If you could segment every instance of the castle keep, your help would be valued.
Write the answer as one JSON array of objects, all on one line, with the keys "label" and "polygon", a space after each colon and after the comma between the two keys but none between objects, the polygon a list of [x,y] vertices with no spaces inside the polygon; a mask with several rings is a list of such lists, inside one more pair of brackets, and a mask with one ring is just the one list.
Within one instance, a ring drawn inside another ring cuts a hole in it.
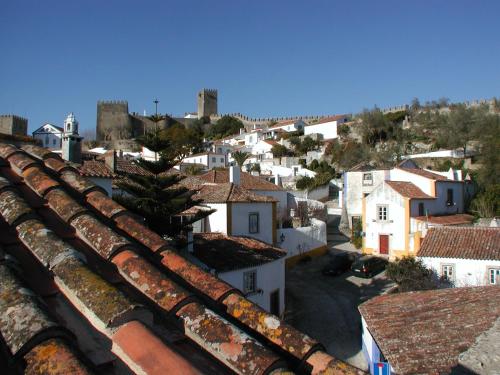
[{"label": "castle keep", "polygon": [[28,120],[22,117],[14,115],[0,115],[0,133],[12,135],[22,135],[26,136],[28,127]]},{"label": "castle keep", "polygon": [[216,115],[218,114],[217,103],[217,94],[218,96],[217,90],[211,89],[203,89],[198,93],[197,102],[197,110],[198,118],[206,117]]}]

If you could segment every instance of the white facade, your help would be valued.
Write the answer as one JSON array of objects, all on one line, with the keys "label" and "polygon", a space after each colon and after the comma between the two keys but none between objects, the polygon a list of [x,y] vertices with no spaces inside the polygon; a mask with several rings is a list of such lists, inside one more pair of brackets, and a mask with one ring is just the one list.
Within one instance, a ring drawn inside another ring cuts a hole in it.
[{"label": "white facade", "polygon": [[327,245],[327,228],[325,222],[313,218],[311,221],[311,225],[306,227],[292,228],[285,228],[279,229],[277,235],[279,247],[287,251],[286,259],[288,258],[304,254],[310,251]]},{"label": "white facade", "polygon": [[49,149],[55,150],[61,149],[62,145],[62,128],[56,126],[48,123],[46,123],[32,133],[33,137],[34,138],[42,142],[42,146]]},{"label": "white facade", "polygon": [[250,147],[251,147],[255,145],[260,142],[263,138],[263,135],[261,131],[254,131],[256,132],[245,133],[244,136],[244,142],[245,146]]},{"label": "white facade", "polygon": [[[193,233],[206,232],[217,232],[229,235],[250,237],[272,245],[273,243],[273,235],[276,230],[273,225],[273,204],[270,202],[235,202],[231,203],[204,203],[204,205],[217,211],[193,225]],[[258,218],[258,227],[256,232],[251,232],[250,227],[250,214],[257,214]]]},{"label": "white facade", "polygon": [[261,140],[259,141],[253,145],[251,153],[256,156],[258,160],[267,159],[273,159],[273,155],[271,151],[273,146],[273,144],[267,142],[269,141]]},{"label": "white facade", "polygon": [[500,284],[500,276],[495,276],[500,274],[500,260],[482,260],[470,259],[448,258],[426,257],[419,257],[427,268],[431,269],[439,276],[443,276],[443,274],[447,268],[452,267],[452,276],[451,280],[456,287],[478,286]]},{"label": "white facade", "polygon": [[234,147],[228,144],[220,143],[214,143],[212,146],[212,152],[219,154],[223,154],[226,155],[232,152]]},{"label": "white facade", "polygon": [[[271,293],[279,291],[279,317],[283,314],[285,306],[285,262],[284,257],[280,259],[254,267],[219,273],[217,276],[239,290],[244,291],[244,273],[254,271],[256,274],[256,285],[257,293],[248,294],[246,298],[254,302],[267,311],[271,311]],[[272,324],[274,322],[268,322]]]},{"label": "white facade", "polygon": [[275,125],[268,129],[269,131],[273,130],[274,131],[280,129],[286,132],[292,132],[299,131],[305,128],[306,124],[303,120],[299,119],[298,120],[292,121],[284,121],[282,124],[279,122]]},{"label": "white facade", "polygon": [[207,167],[207,169],[220,168],[224,168],[226,165],[226,155],[222,153],[213,153],[209,152],[205,153],[193,155],[187,157],[182,160],[183,163],[201,164]]},{"label": "white facade", "polygon": [[349,227],[352,227],[352,217],[361,217],[362,213],[362,201],[363,197],[372,192],[376,187],[389,178],[390,174],[390,170],[368,170],[366,171],[351,171],[345,172],[344,177],[343,191],[344,201],[349,219]]},{"label": "white facade", "polygon": [[304,135],[321,134],[324,140],[333,139],[338,137],[337,129],[339,124],[343,124],[346,120],[346,118],[340,118],[330,121],[320,122],[316,124],[309,125],[304,127]]},{"label": "white facade", "polygon": [[[362,329],[362,351],[368,363],[369,371],[370,375],[379,375],[378,368],[375,372],[374,364],[382,361],[381,352],[377,344],[373,338],[367,327],[365,319],[361,315]],[[389,362],[389,374],[392,374],[392,370]]]},{"label": "white facade", "polygon": [[112,178],[92,177],[86,177],[86,178],[102,188],[107,192],[108,196],[112,197],[113,193],[112,184]]}]

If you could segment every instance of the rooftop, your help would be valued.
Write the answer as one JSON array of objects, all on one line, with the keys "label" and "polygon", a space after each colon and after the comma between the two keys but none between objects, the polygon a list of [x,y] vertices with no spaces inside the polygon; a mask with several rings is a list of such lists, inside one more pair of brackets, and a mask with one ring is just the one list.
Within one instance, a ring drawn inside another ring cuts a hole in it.
[{"label": "rooftop", "polygon": [[320,124],[327,123],[335,121],[343,120],[343,119],[347,118],[347,115],[343,114],[341,115],[337,115],[329,117],[322,118],[320,119],[316,122],[312,124],[307,125],[307,126],[311,126]]},{"label": "rooftop", "polygon": [[[240,186],[248,190],[278,191],[282,191],[282,188],[261,178],[242,171],[240,174]],[[214,183],[224,183],[229,182],[229,169],[224,169],[222,170],[212,170],[203,175],[195,176],[204,181]]]},{"label": "rooftop", "polygon": [[415,199],[435,199],[435,198],[425,193],[419,188],[411,182],[401,181],[392,181],[388,180],[384,182],[402,196],[406,198]]},{"label": "rooftop", "polygon": [[436,225],[467,225],[472,223],[474,219],[474,216],[466,214],[452,214],[454,215],[431,216],[432,215],[426,216],[418,216],[414,219]]},{"label": "rooftop", "polygon": [[[29,373],[39,369],[61,369],[61,373],[91,373],[97,367],[111,374],[129,373],[139,369],[144,374],[183,373],[218,373],[262,374],[277,370],[304,371],[317,374],[338,370],[339,361],[325,353],[319,343],[273,316],[243,297],[237,290],[191,263],[170,247],[166,241],[146,227],[131,213],[107,196],[103,190],[85,178],[73,167],[48,150],[28,144],[21,149],[0,142],[0,245],[7,255],[1,257],[0,330],[1,336],[0,364],[11,364]],[[341,362],[343,374],[356,374],[357,370]],[[266,325],[269,319],[279,324]]]},{"label": "rooftop", "polygon": [[464,259],[489,260],[500,260],[500,228],[476,227],[435,227],[429,229],[418,252],[419,257],[459,258]]},{"label": "rooftop", "polygon": [[366,322],[369,331],[396,374],[433,374],[450,373],[458,364],[458,357],[475,343],[478,336],[489,330],[500,316],[500,288],[496,286],[456,288],[404,293],[391,294],[375,297],[359,306],[359,310]]},{"label": "rooftop", "polygon": [[406,172],[414,174],[430,179],[438,181],[453,181],[451,180],[450,180],[446,177],[442,175],[418,168],[407,168],[399,167],[397,168]]},{"label": "rooftop", "polygon": [[194,235],[194,255],[205,264],[219,272],[225,272],[245,268],[253,267],[280,259],[286,255],[286,251],[279,249],[260,241],[250,238],[229,236],[219,233],[198,233]]},{"label": "rooftop", "polygon": [[233,202],[237,203],[248,202],[265,203],[278,201],[275,198],[266,196],[258,195],[238,185],[231,183],[204,183],[199,189],[195,195],[193,195],[193,199],[197,200],[199,199],[206,203],[220,203]]}]

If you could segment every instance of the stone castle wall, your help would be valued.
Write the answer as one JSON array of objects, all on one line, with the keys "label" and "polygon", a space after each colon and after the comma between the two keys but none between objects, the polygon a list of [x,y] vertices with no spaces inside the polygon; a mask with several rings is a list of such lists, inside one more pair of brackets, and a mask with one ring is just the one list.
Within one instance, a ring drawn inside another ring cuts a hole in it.
[{"label": "stone castle wall", "polygon": [[0,133],[12,135],[19,135],[26,136],[28,128],[28,119],[15,115],[0,115]]}]

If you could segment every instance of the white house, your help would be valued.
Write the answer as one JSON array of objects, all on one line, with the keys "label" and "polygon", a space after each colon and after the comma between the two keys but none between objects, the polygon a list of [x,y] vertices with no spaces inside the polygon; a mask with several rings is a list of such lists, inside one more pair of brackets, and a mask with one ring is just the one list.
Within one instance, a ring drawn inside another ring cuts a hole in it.
[{"label": "white house", "polygon": [[267,311],[277,316],[282,316],[285,306],[285,251],[251,238],[231,236],[219,233],[198,233],[194,235],[193,254],[209,271],[213,272],[220,278],[239,290],[250,300],[254,302]]},{"label": "white house", "polygon": [[431,269],[439,276],[448,280],[458,287],[488,285],[500,285],[500,228],[476,227],[435,227],[428,230],[417,255],[427,267]]},{"label": "white house", "polygon": [[363,246],[363,252],[371,254],[386,255],[392,259],[404,255],[415,255],[419,248],[422,237],[424,237],[430,221],[435,220],[438,216],[445,225],[463,225],[472,222],[472,217],[462,214],[464,209],[464,186],[462,181],[452,181],[443,176],[422,169],[397,167],[391,171],[391,180],[382,182],[373,191],[363,198],[362,208]]},{"label": "white house", "polygon": [[301,119],[294,119],[290,120],[285,120],[279,121],[275,124],[269,127],[268,128],[268,132],[270,131],[274,131],[281,130],[285,132],[291,132],[300,131],[304,129],[307,124]]},{"label": "white house", "polygon": [[54,150],[59,150],[62,146],[62,140],[63,128],[49,123],[47,123],[36,129],[32,134],[34,138],[41,141],[43,147]]},{"label": "white house", "polygon": [[247,133],[242,134],[244,138],[244,145],[248,147],[252,147],[258,143],[263,139],[263,132],[259,130],[255,131],[254,131]]},{"label": "white house", "polygon": [[481,287],[453,288],[414,292],[389,294],[375,297],[360,305],[362,328],[362,350],[372,375],[387,374],[409,375],[418,374],[449,374],[458,373],[491,374],[498,373],[498,363],[495,348],[498,339],[482,340],[498,331],[500,311],[500,288],[496,286],[483,286]]},{"label": "white house", "polygon": [[181,161],[184,163],[204,165],[207,169],[220,168],[225,168],[227,161],[226,154],[222,153],[206,152],[192,155],[186,157]]},{"label": "white house", "polygon": [[218,141],[219,142],[214,142],[211,147],[211,151],[214,153],[227,155],[233,151],[234,147],[226,143],[225,143]]},{"label": "white house", "polygon": [[359,164],[343,174],[343,194],[344,200],[343,204],[345,205],[349,221],[349,227],[352,228],[354,222],[361,222],[362,210],[362,199],[374,190],[374,189],[384,181],[390,178],[390,169],[378,169],[366,164]]},{"label": "white house", "polygon": [[307,125],[304,128],[304,135],[321,134],[324,140],[333,139],[337,138],[338,136],[337,130],[338,126],[348,121],[347,115],[336,115],[338,116],[329,117],[321,119],[317,122],[313,124]]},{"label": "white house", "polygon": [[253,145],[251,154],[257,156],[257,160],[272,159],[273,159],[272,147],[277,144],[279,143],[273,140],[260,140],[255,144]]}]

